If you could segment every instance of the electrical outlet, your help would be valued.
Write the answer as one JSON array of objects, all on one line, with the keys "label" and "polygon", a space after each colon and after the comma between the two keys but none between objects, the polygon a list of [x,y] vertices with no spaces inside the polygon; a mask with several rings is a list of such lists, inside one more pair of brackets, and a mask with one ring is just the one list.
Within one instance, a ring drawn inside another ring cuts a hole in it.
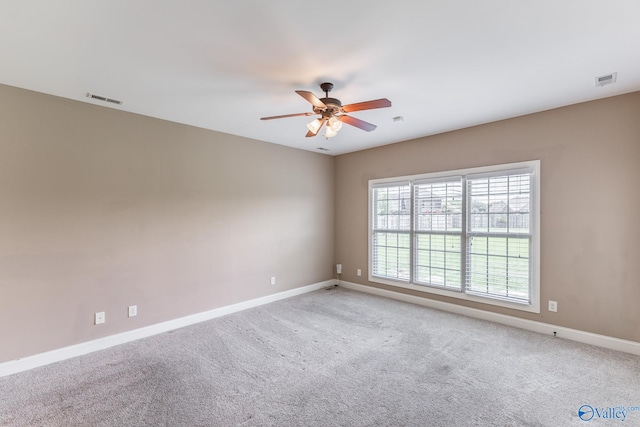
[{"label": "electrical outlet", "polygon": [[274,276],[272,277],[271,278],[271,282],[270,280],[271,285],[275,285],[276,283],[276,277]]},{"label": "electrical outlet", "polygon": [[361,276],[362,274],[362,270],[358,268],[357,271],[357,276]]},{"label": "electrical outlet", "polygon": [[336,264],[336,273],[338,274],[342,274],[342,264]]},{"label": "electrical outlet", "polygon": [[557,312],[558,305],[557,301],[555,301],[549,300],[549,304],[548,309],[550,312]]},{"label": "electrical outlet", "polygon": [[105,318],[105,312],[96,312],[95,315],[95,325],[101,324],[105,323],[106,319]]},{"label": "electrical outlet", "polygon": [[137,316],[137,305],[131,305],[133,306],[128,306],[128,317],[133,317]]}]

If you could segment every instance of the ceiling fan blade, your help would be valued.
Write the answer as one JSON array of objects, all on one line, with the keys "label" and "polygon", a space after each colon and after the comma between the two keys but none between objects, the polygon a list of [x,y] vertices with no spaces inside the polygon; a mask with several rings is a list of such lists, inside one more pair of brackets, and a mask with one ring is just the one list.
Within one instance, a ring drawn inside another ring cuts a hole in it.
[{"label": "ceiling fan blade", "polygon": [[263,117],[259,120],[268,120],[284,118],[300,116],[309,116],[317,114],[313,112],[306,112],[304,113],[299,113],[283,115],[275,116]]},{"label": "ceiling fan blade", "polygon": [[305,136],[308,137],[312,137],[317,135],[327,119],[325,118],[321,118],[323,119],[318,119],[322,121],[321,122],[319,126],[317,131],[315,133],[310,130],[309,130]]},{"label": "ceiling fan blade", "polygon": [[327,106],[311,92],[299,90],[294,91],[297,93],[305,99],[315,107],[323,109],[327,109]]},{"label": "ceiling fan blade", "polygon": [[351,104],[346,105],[342,107],[343,112],[350,112],[364,110],[382,108],[390,107],[392,102],[385,98],[381,98],[381,99]]},{"label": "ceiling fan blade", "polygon": [[339,116],[339,120],[344,123],[357,127],[368,132],[375,130],[377,126],[368,122],[346,115]]}]

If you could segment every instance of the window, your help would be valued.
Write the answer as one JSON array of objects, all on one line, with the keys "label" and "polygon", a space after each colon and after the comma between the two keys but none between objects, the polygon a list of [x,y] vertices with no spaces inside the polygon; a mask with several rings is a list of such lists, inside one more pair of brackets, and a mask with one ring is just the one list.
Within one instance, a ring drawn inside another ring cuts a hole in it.
[{"label": "window", "polygon": [[376,282],[425,291],[529,311],[539,312],[538,258],[539,248],[539,161],[369,181],[370,210],[369,280]]},{"label": "window", "polygon": [[388,187],[380,186],[375,189],[373,206],[376,212],[372,240],[373,253],[372,264],[374,275],[399,280],[408,281],[410,276],[410,241],[411,219],[410,207],[411,203],[409,183],[400,183]]},{"label": "window", "polygon": [[511,171],[487,176],[471,176],[467,178],[467,196],[469,208],[469,219],[466,232],[467,240],[467,290],[470,292],[529,303],[531,229],[530,225],[531,173],[527,171]]},{"label": "window", "polygon": [[441,181],[418,181],[413,184],[414,216],[415,267],[414,280],[417,284],[429,285],[436,285],[455,289],[459,291],[461,287],[462,260],[461,256],[462,228],[462,177],[454,177],[453,179]]}]

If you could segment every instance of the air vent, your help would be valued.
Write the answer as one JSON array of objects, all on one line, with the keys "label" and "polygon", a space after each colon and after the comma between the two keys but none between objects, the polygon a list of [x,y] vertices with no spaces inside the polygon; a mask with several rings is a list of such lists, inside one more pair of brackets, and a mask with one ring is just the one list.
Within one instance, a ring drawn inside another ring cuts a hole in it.
[{"label": "air vent", "polygon": [[123,104],[123,101],[118,100],[111,98],[109,98],[102,96],[94,94],[88,92],[86,95],[89,98],[105,102],[121,105]]},{"label": "air vent", "polygon": [[597,87],[601,87],[610,84],[615,83],[617,79],[617,73],[618,72],[610,74],[601,76],[595,78],[596,86]]},{"label": "air vent", "polygon": [[329,151],[329,149],[322,147],[317,147],[317,150],[324,151]]}]

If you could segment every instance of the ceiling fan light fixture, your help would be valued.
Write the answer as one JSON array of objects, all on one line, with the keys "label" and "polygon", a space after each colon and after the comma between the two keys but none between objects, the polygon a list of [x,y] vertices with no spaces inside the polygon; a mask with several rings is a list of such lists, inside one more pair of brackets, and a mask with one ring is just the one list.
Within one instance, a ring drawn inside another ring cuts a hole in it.
[{"label": "ceiling fan light fixture", "polygon": [[326,127],[325,137],[328,138],[333,137],[337,135],[337,131],[333,130],[333,128],[329,126]]},{"label": "ceiling fan light fixture", "polygon": [[314,119],[313,121],[307,124],[307,126],[310,132],[311,132],[314,134],[316,134],[320,128],[322,124],[322,121],[319,119]]},{"label": "ceiling fan light fixture", "polygon": [[336,133],[341,129],[342,125],[342,123],[338,117],[334,116],[330,118],[328,122],[328,126],[332,131]]}]

